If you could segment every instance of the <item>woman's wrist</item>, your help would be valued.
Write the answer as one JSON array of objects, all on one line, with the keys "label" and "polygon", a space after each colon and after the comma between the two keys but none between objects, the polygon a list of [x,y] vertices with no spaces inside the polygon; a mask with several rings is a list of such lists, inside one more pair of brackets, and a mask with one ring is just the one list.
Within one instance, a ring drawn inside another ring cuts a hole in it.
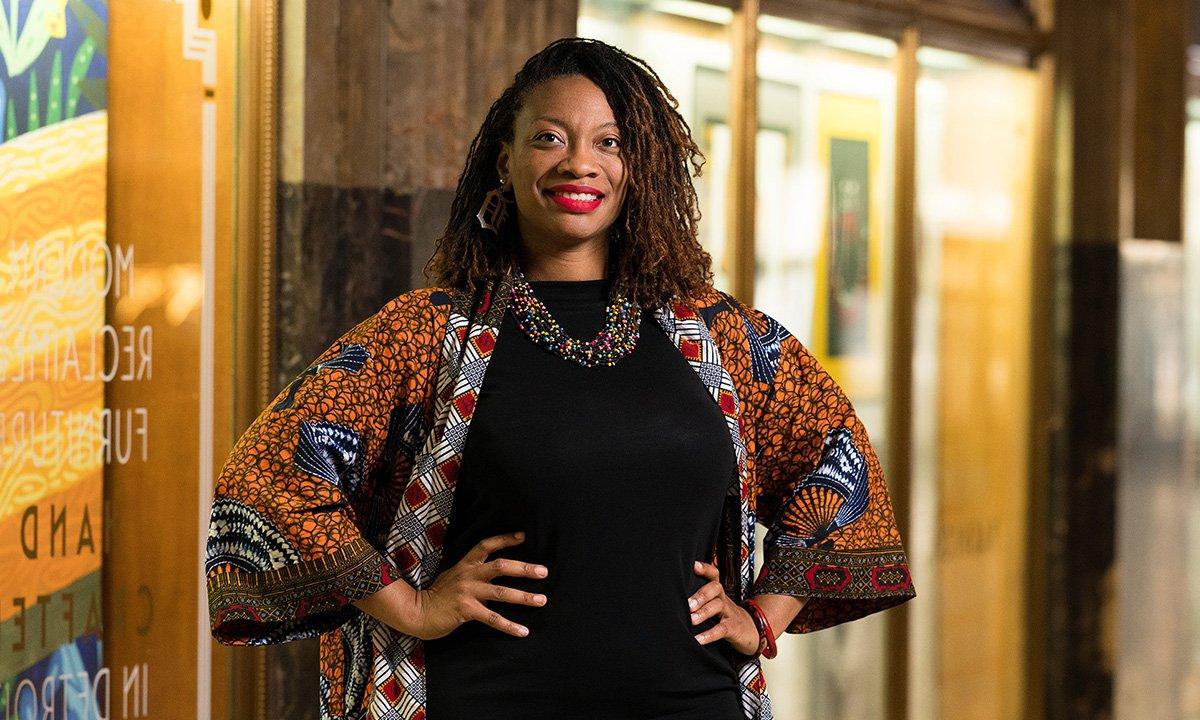
[{"label": "woman's wrist", "polygon": [[775,636],[766,613],[754,599],[748,598],[739,604],[751,614],[759,633],[759,644],[752,657],[762,656],[769,659],[775,657],[777,650],[775,642]]},{"label": "woman's wrist", "polygon": [[809,599],[808,597],[769,593],[750,595],[763,611],[775,633],[776,641],[780,639],[793,624]]},{"label": "woman's wrist", "polygon": [[395,580],[371,595],[354,602],[355,606],[391,627],[403,633],[419,637],[420,619],[420,593],[404,580]]}]

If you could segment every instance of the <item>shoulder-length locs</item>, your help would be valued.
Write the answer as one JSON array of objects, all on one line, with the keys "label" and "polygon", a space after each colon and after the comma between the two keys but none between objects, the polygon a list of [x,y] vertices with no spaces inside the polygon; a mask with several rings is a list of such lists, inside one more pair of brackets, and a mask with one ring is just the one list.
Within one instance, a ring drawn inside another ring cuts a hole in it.
[{"label": "shoulder-length locs", "polygon": [[608,273],[617,288],[645,307],[657,307],[673,300],[695,298],[712,287],[711,257],[698,241],[699,209],[691,172],[699,177],[705,160],[678,108],[680,103],[646,62],[600,40],[571,37],[556,40],[527,60],[510,85],[492,105],[469,150],[444,233],[437,239],[435,252],[423,270],[433,285],[478,290],[494,277],[512,268],[516,257],[515,204],[499,237],[480,227],[476,214],[487,192],[498,185],[495,169],[502,141],[514,141],[514,120],[527,94],[539,84],[554,77],[577,74],[587,77],[604,92],[621,132],[623,157],[628,178],[625,202],[611,232]]}]

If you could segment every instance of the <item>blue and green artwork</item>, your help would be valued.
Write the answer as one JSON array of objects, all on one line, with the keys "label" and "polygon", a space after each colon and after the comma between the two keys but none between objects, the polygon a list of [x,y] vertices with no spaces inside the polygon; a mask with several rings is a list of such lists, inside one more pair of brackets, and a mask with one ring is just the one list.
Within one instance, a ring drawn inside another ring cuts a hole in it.
[{"label": "blue and green artwork", "polygon": [[105,0],[0,0],[0,143],[49,125],[106,107],[107,53],[107,4]]}]

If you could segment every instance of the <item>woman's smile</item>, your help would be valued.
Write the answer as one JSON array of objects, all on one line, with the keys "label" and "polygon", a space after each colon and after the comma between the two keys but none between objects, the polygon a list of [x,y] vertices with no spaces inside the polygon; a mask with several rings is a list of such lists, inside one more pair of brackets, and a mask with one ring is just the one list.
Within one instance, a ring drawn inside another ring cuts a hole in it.
[{"label": "woman's smile", "polygon": [[552,187],[543,192],[566,211],[574,213],[589,213],[598,209],[603,201],[603,193],[590,186],[571,184],[565,184]]}]

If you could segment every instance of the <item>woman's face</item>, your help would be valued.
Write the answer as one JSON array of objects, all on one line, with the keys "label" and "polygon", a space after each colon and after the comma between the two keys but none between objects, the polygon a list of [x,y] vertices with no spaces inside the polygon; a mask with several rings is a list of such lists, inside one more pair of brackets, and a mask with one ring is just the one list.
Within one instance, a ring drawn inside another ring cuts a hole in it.
[{"label": "woman's face", "polygon": [[620,133],[603,91],[589,79],[579,74],[550,79],[531,90],[515,119],[513,143],[504,142],[496,164],[499,175],[510,179],[516,200],[518,226],[525,251],[548,252],[577,248],[593,243],[606,248],[609,228],[620,214],[627,183]]}]

